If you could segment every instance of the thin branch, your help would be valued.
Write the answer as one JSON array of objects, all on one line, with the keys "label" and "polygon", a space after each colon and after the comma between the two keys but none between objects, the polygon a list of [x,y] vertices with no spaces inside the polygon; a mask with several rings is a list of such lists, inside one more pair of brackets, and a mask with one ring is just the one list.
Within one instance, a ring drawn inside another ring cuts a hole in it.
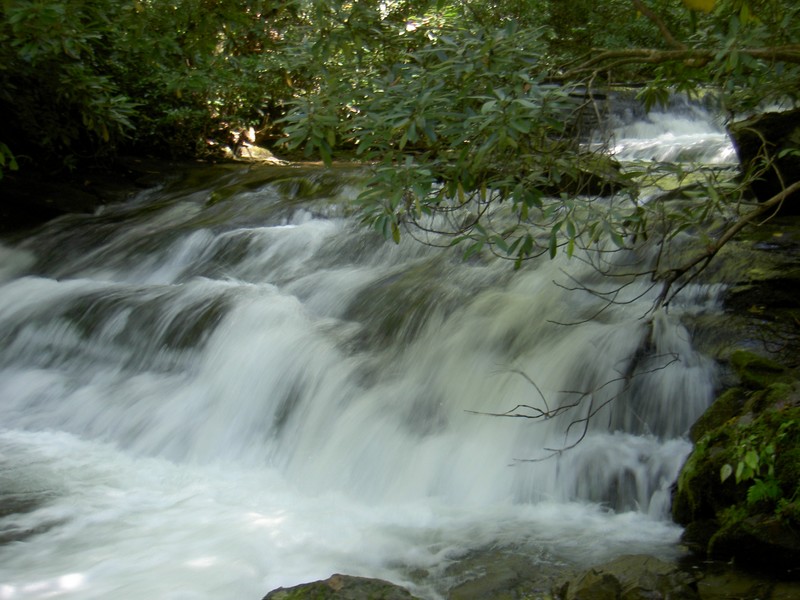
[{"label": "thin branch", "polygon": [[[706,64],[715,58],[716,54],[712,49],[684,49],[664,50],[639,48],[601,51],[582,64],[561,74],[560,79],[569,80],[586,73],[596,73],[600,68],[605,69],[626,64],[660,64],[669,62],[684,61],[696,66],[700,66]],[[800,65],[800,45],[793,44],[781,46],[760,48],[743,48],[735,50],[740,54],[748,55],[756,59],[787,62]]]},{"label": "thin branch", "polygon": [[641,0],[632,0],[633,3],[637,10],[655,24],[664,38],[668,45],[676,49],[682,50],[686,50],[686,45],[676,40],[669,30],[661,17],[644,4]]},{"label": "thin branch", "polygon": [[[574,419],[567,425],[564,434],[566,439],[574,426],[583,425],[583,429],[576,440],[559,448],[542,448],[549,453],[547,456],[533,459],[514,459],[515,462],[539,462],[551,458],[576,447],[587,436],[590,421],[606,406],[616,400],[630,388],[634,379],[640,375],[653,373],[664,369],[681,359],[673,353],[652,356],[649,358],[670,358],[665,363],[637,373],[635,372],[643,353],[649,345],[649,341],[645,340],[640,350],[634,356],[625,371],[618,377],[610,379],[589,391],[561,390],[560,394],[578,396],[575,401],[550,409],[543,393],[536,383],[525,373],[518,369],[511,369],[512,373],[520,375],[535,388],[545,405],[545,409],[526,404],[519,404],[507,411],[498,413],[469,410],[464,411],[470,414],[484,416],[541,420],[548,420],[581,406],[585,399],[589,398],[586,414],[582,417]],[[595,395],[606,387],[624,381],[624,387],[595,406]],[[523,410],[531,412],[519,412]]]},{"label": "thin branch", "polygon": [[[714,244],[708,246],[703,253],[681,266],[670,270],[668,275],[663,278],[662,290],[654,306],[654,310],[659,307],[665,306],[692,280],[697,276],[726,244],[748,225],[771,212],[778,210],[787,197],[800,190],[800,181],[797,181],[771,198],[761,203],[754,209],[737,220],[726,229]],[[676,290],[672,290],[673,286],[684,277],[686,278]]]}]

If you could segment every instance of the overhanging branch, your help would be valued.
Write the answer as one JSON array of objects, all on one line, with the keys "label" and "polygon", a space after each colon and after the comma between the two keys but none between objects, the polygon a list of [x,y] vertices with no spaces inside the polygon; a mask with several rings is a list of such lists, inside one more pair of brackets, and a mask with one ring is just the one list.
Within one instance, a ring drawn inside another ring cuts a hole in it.
[{"label": "overhanging branch", "polygon": [[685,50],[686,48],[685,44],[677,41],[659,15],[653,11],[642,2],[642,0],[632,0],[633,3],[637,10],[655,24],[664,38],[668,45],[676,49]]},{"label": "overhanging branch", "polygon": [[[748,225],[759,219],[777,211],[785,200],[791,195],[800,191],[800,181],[797,181],[766,201],[761,203],[755,208],[732,223],[722,234],[714,244],[708,246],[705,251],[693,259],[677,268],[670,269],[667,275],[662,278],[662,290],[653,308],[667,305],[675,295],[679,292],[703,270],[726,244]],[[673,289],[677,282],[681,282],[677,289]]]},{"label": "overhanging branch", "polygon": [[[710,49],[681,49],[665,50],[641,48],[636,49],[599,50],[597,54],[580,65],[563,73],[560,78],[567,80],[602,70],[627,64],[664,64],[672,62],[683,62],[692,66],[702,66],[714,60],[718,53]],[[744,48],[732,50],[759,60],[800,64],[800,43],[780,46],[757,48]]]}]

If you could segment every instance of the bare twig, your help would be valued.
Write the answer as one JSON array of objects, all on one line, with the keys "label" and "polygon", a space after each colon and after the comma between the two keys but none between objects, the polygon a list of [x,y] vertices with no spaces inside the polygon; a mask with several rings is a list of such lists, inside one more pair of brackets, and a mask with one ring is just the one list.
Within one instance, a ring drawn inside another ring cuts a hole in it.
[{"label": "bare twig", "polygon": [[[539,462],[559,455],[578,446],[588,433],[590,421],[604,408],[629,390],[635,377],[664,369],[680,359],[676,354],[657,355],[649,358],[665,357],[670,359],[658,366],[637,373],[636,370],[650,345],[650,330],[643,341],[642,346],[633,357],[623,373],[590,390],[585,391],[563,390],[557,393],[577,397],[577,399],[567,404],[563,404],[551,409],[538,385],[526,373],[519,369],[511,369],[510,372],[521,376],[536,389],[545,407],[544,409],[529,404],[519,404],[507,411],[498,413],[469,410],[464,411],[470,414],[493,417],[520,418],[534,420],[549,420],[566,413],[581,406],[588,397],[587,413],[583,416],[572,420],[565,429],[565,442],[571,430],[577,426],[583,426],[577,439],[559,448],[543,448],[549,455],[532,459],[515,459],[515,462]],[[606,387],[621,382],[625,382],[621,389],[609,397],[596,404],[596,395]]]}]

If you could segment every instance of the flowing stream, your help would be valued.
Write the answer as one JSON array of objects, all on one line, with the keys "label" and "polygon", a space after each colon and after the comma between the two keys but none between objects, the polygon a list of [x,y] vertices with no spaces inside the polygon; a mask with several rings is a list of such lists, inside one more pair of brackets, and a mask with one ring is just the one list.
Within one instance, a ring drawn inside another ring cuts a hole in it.
[{"label": "flowing stream", "polygon": [[[577,260],[543,260],[514,273],[510,264],[490,259],[462,261],[458,252],[429,248],[407,238],[399,245],[385,243],[348,216],[347,205],[359,189],[358,171],[228,165],[194,173],[94,215],[64,216],[25,237],[0,243],[0,599],[257,599],[273,588],[327,577],[336,572],[390,579],[424,598],[439,599],[454,582],[447,569],[462,557],[491,548],[511,548],[541,565],[586,565],[631,552],[673,556],[681,530],[669,521],[669,490],[690,447],[684,434],[714,396],[715,366],[694,350],[682,316],[718,309],[713,290],[698,285],[668,313],[644,320],[654,295],[630,288],[628,302],[596,314],[601,302],[593,295],[564,288],[597,275]],[[686,119],[662,119],[620,130],[616,152],[668,152],[651,127],[684,128]],[[577,407],[548,420],[490,417],[524,404],[545,411],[571,402]],[[718,157],[721,132],[696,119],[692,140]],[[535,462],[582,436],[582,424],[569,425],[605,403],[574,450]]]}]

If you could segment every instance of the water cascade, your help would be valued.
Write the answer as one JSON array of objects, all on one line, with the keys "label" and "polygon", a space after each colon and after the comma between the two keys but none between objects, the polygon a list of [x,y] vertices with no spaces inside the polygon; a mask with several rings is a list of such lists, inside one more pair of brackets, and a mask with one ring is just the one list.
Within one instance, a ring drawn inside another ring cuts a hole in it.
[{"label": "water cascade", "polygon": [[[718,310],[713,291],[699,286],[668,313],[644,320],[654,296],[630,289],[630,302],[597,313],[598,298],[553,284],[597,277],[578,260],[544,260],[515,273],[509,264],[488,260],[462,261],[459,254],[405,241],[388,245],[348,217],[347,203],[357,192],[358,172],[218,166],[211,184],[184,179],[93,215],[65,216],[21,240],[5,240],[0,252],[0,598],[163,599],[259,598],[270,589],[326,577],[336,572],[390,579],[429,599],[444,594],[447,566],[470,552],[493,546],[513,548],[544,564],[587,564],[634,551],[670,556],[681,531],[668,519],[669,489],[691,445],[683,436],[714,395],[714,364],[694,350],[681,318],[687,313]],[[486,416],[524,405],[549,409],[580,399],[578,407],[557,418],[536,421]],[[576,448],[545,460],[531,461],[574,442],[584,429],[571,423],[602,404]],[[313,189],[301,202],[295,194],[302,187]]]}]

